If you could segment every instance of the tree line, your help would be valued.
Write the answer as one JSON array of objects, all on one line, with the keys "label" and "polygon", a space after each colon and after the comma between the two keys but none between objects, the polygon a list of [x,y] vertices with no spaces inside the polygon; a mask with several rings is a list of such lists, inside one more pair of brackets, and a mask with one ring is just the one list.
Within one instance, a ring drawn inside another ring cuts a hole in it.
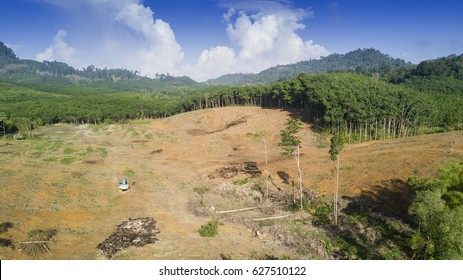
[{"label": "tree line", "polygon": [[239,87],[230,87],[222,88],[189,98],[183,104],[185,111],[237,105],[271,107],[290,109],[302,109],[307,120],[317,125],[320,130],[345,135],[349,142],[403,137],[437,131],[461,129],[463,122],[462,97],[453,95],[439,95],[421,92],[405,87],[395,85],[373,78],[351,73],[331,73],[325,74],[300,75],[296,78],[266,86],[262,85]]},{"label": "tree line", "polygon": [[[8,119],[25,118],[32,120],[40,118],[45,125],[59,122],[70,123],[86,123],[119,122],[129,119],[165,117],[188,111],[229,106],[256,106],[285,109],[297,109],[303,112],[303,118],[312,123],[321,131],[344,135],[349,142],[354,142],[379,139],[388,139],[439,131],[461,129],[463,124],[463,97],[452,94],[435,94],[422,92],[406,87],[391,84],[381,80],[352,73],[330,73],[328,74],[302,74],[293,79],[268,85],[221,87],[211,87],[200,89],[189,89],[181,88],[167,92],[145,93],[112,93],[107,89],[100,94],[86,94],[87,90],[92,93],[92,88],[71,91],[72,87],[63,87],[60,91],[65,92],[70,91],[76,94],[60,94],[56,92],[50,93],[28,87],[10,83],[0,83],[0,110]],[[15,131],[14,124],[10,122],[6,129],[6,133]],[[37,89],[48,90],[45,86]]]}]

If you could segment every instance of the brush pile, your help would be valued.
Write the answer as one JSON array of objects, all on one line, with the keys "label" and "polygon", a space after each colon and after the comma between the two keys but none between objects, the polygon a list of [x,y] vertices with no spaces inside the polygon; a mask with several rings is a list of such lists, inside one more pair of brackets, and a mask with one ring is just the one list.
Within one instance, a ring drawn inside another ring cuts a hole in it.
[{"label": "brush pile", "polygon": [[42,254],[48,252],[51,256],[52,254],[47,244],[49,243],[54,236],[58,233],[58,229],[36,229],[28,232],[28,240],[20,243],[19,247],[19,251],[33,258],[35,258]]},{"label": "brush pile", "polygon": [[98,245],[96,248],[102,250],[106,258],[111,259],[117,252],[125,249],[131,246],[140,247],[148,244],[152,244],[159,240],[155,237],[161,231],[155,227],[156,221],[150,217],[140,218],[132,219],[130,218],[126,221],[121,222],[117,227],[116,231],[111,234],[106,240]]}]

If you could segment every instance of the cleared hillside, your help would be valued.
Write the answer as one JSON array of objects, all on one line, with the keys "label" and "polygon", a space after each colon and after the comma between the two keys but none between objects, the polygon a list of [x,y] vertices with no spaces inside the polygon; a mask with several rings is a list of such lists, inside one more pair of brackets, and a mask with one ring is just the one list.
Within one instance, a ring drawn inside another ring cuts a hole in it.
[{"label": "cleared hillside", "polygon": [[[40,140],[14,141],[0,141],[0,174],[5,182],[0,200],[0,224],[12,224],[0,237],[17,245],[26,239],[28,233],[33,229],[55,228],[59,232],[49,245],[53,254],[39,255],[40,259],[94,259],[103,257],[95,247],[108,236],[123,219],[152,216],[161,232],[157,243],[117,253],[115,259],[217,259],[227,257],[238,259],[271,258],[341,258],[323,244],[331,235],[325,229],[311,226],[311,215],[304,213],[287,213],[280,206],[284,197],[291,197],[292,189],[290,182],[297,179],[294,159],[280,156],[279,133],[286,119],[298,112],[247,107],[228,107],[180,114],[166,119],[148,120],[137,123],[103,126],[78,126],[56,125],[40,129]],[[427,177],[432,175],[445,163],[463,159],[463,131],[391,140],[369,142],[346,146],[341,156],[341,208],[345,210],[353,202],[366,197],[374,198],[378,205],[400,216],[408,206],[410,193],[404,182],[411,175]],[[334,182],[334,164],[328,158],[329,139],[314,133],[307,124],[300,134],[302,141],[301,160],[304,188],[308,194],[330,200]],[[273,182],[270,186],[272,204],[263,210],[224,215],[213,214],[208,209],[217,211],[258,206],[264,201],[258,185],[265,168],[265,161],[262,144],[247,135],[262,130],[268,130],[269,174]],[[215,217],[220,221],[218,237],[201,238],[197,229]],[[1,246],[0,259],[26,259],[30,257],[9,246]],[[128,193],[117,192],[117,181],[125,177],[133,185]],[[212,189],[204,195],[204,208],[200,204],[200,198],[193,188],[206,185]],[[289,218],[268,222],[256,222],[251,219],[290,214]],[[450,143],[454,139],[457,143],[451,148]],[[297,234],[304,231],[304,238]]]}]

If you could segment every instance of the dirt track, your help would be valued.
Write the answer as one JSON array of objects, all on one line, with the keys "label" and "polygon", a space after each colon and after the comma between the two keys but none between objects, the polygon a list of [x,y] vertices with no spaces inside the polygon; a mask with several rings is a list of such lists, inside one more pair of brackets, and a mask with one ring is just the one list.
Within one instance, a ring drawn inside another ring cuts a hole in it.
[{"label": "dirt track", "polygon": [[[294,160],[280,156],[279,133],[290,113],[286,111],[255,108],[232,107],[187,113],[142,124],[113,125],[104,127],[72,126],[53,126],[41,130],[41,140],[16,141],[10,142],[0,141],[0,175],[4,182],[0,204],[0,223],[12,222],[13,227],[1,233],[0,237],[17,242],[25,241],[29,230],[40,228],[57,228],[59,232],[50,247],[53,255],[45,254],[38,257],[45,259],[93,259],[102,257],[96,246],[111,234],[117,224],[128,218],[152,216],[157,222],[159,242],[118,254],[117,259],[219,259],[221,254],[232,256],[236,259],[248,259],[266,255],[298,257],[294,250],[270,239],[257,237],[256,232],[242,224],[224,220],[219,227],[219,236],[212,238],[200,237],[197,230],[211,218],[195,214],[191,207],[199,202],[199,196],[193,190],[196,186],[209,185],[215,190],[205,196],[205,206],[213,205],[217,210],[252,206],[253,201],[238,193],[223,195],[220,188],[249,176],[242,174],[225,179],[217,175],[217,170],[235,164],[254,163],[263,171],[265,163],[262,143],[252,139],[245,134],[268,130],[269,173],[273,180],[272,193],[278,189],[291,194],[291,187],[281,178],[287,173],[289,182],[297,177]],[[463,158],[463,132],[456,132],[394,140],[377,141],[347,146],[341,155],[341,196],[353,196],[399,185],[390,183],[405,181],[410,175],[431,176],[443,163]],[[328,160],[328,141],[321,136],[313,133],[307,125],[300,135],[303,141],[301,162],[304,186],[320,195],[332,194],[334,164]],[[30,258],[8,247],[0,247],[0,259],[17,259]],[[129,192],[121,193],[117,192],[117,181],[125,176],[132,185]],[[458,142],[451,151],[448,143],[455,138]],[[258,217],[261,213],[249,213]]]}]

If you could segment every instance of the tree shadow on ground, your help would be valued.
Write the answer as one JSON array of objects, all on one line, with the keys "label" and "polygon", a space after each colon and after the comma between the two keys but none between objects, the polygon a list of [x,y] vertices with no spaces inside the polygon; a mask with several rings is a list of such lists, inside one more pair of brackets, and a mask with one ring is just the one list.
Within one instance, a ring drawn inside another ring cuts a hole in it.
[{"label": "tree shadow on ground", "polygon": [[298,119],[302,122],[310,126],[313,131],[319,133],[326,131],[326,127],[323,127],[320,123],[316,121],[316,116],[314,116],[313,111],[308,109],[294,108],[287,107],[281,108],[268,108],[264,107],[262,108],[270,109],[283,110],[289,113],[289,117]]},{"label": "tree shadow on ground", "polygon": [[0,247],[12,247],[13,245],[13,243],[11,239],[4,238],[0,238]]},{"label": "tree shadow on ground", "polygon": [[409,240],[413,232],[412,220],[407,212],[413,197],[413,192],[403,180],[393,179],[368,188],[358,196],[345,196],[342,198],[346,205],[339,214],[339,222],[337,226],[329,225],[324,226],[328,236],[334,241],[333,257],[341,259],[406,259],[410,257]]},{"label": "tree shadow on ground", "polygon": [[[13,223],[9,222],[5,222],[0,224],[0,234],[6,232],[13,227]],[[13,243],[11,239],[4,238],[0,238],[0,247],[12,247],[13,245]]]},{"label": "tree shadow on ground", "polygon": [[290,177],[289,174],[283,171],[278,171],[277,173],[279,177],[282,181],[283,184],[288,184],[290,183],[289,180]]},{"label": "tree shadow on ground", "polygon": [[13,227],[13,223],[9,222],[5,222],[1,224],[0,225],[0,233],[4,233],[8,231],[9,229]]},{"label": "tree shadow on ground", "polygon": [[348,215],[356,214],[365,212],[366,213],[376,213],[384,217],[400,219],[404,222],[411,222],[410,217],[408,214],[408,209],[411,203],[413,196],[413,191],[403,180],[397,179],[393,179],[388,181],[384,181],[379,184],[369,187],[358,196],[349,197],[345,196],[341,197],[348,202],[346,206],[342,211],[344,213]]}]

